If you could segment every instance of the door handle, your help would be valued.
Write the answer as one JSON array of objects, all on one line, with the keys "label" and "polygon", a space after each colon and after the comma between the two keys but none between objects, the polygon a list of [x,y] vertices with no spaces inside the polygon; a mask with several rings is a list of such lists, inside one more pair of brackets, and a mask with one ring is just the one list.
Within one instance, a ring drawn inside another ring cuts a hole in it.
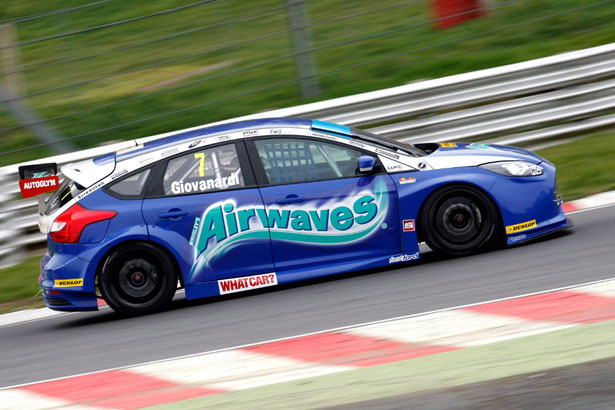
[{"label": "door handle", "polygon": [[170,218],[171,219],[178,219],[188,214],[188,212],[180,209],[176,208],[172,209],[167,212],[160,213],[159,216],[162,219]]},{"label": "door handle", "polygon": [[305,197],[300,197],[294,194],[290,194],[292,195],[289,195],[285,198],[277,199],[275,202],[278,204],[287,204],[300,203],[305,201]]}]

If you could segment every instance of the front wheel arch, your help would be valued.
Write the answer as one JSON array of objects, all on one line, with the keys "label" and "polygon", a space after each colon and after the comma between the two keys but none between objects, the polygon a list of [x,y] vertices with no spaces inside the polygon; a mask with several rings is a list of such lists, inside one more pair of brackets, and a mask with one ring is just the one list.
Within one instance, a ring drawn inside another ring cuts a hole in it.
[{"label": "front wheel arch", "polygon": [[[447,193],[453,192],[457,189],[462,190],[467,190],[476,192],[494,209],[495,222],[495,226],[493,235],[489,244],[484,244],[484,246],[474,251],[478,251],[491,248],[497,248],[502,247],[505,242],[506,237],[504,227],[503,219],[500,208],[492,196],[482,188],[475,185],[464,183],[450,183],[439,187],[429,194],[422,203],[417,214],[417,237],[419,242],[427,242],[430,247],[429,235],[425,230],[428,228],[424,222],[426,209],[432,202],[434,197]],[[432,249],[439,252],[457,256],[473,253],[473,251],[451,252],[447,252],[440,249]]]}]

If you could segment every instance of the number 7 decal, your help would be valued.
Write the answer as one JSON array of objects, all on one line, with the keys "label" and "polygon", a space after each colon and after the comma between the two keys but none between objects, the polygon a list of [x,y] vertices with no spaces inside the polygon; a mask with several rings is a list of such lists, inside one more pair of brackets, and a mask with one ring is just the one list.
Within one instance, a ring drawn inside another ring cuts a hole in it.
[{"label": "number 7 decal", "polygon": [[204,169],[205,157],[205,153],[203,152],[199,153],[195,153],[194,155],[195,159],[199,159],[200,160],[199,169],[199,175],[200,177],[204,177]]}]

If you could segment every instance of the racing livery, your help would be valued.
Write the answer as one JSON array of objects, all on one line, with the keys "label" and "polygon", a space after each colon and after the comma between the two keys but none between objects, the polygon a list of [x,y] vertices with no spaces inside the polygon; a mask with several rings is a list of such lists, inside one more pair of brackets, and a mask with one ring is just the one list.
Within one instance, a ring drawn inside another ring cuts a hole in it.
[{"label": "racing livery", "polygon": [[48,251],[41,263],[40,284],[47,307],[58,310],[96,310],[99,296],[120,313],[132,315],[159,311],[171,300],[178,286],[184,288],[188,300],[261,288],[317,277],[420,259],[419,243],[425,241],[434,251],[460,256],[503,244],[515,244],[567,227],[553,165],[531,152],[514,147],[482,144],[449,143],[408,145],[344,126],[313,120],[280,118],[239,122],[188,131],[143,143],[136,141],[133,147],[61,168],[64,179],[59,189],[45,203],[39,219],[40,230],[48,235]]}]

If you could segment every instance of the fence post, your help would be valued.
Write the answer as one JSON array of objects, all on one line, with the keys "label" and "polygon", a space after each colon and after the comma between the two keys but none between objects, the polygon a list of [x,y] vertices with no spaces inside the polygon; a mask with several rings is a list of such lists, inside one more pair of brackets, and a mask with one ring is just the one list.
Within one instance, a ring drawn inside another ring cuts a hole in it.
[{"label": "fence post", "polygon": [[300,88],[302,97],[309,98],[320,94],[320,87],[316,75],[317,70],[313,55],[311,51],[311,38],[308,26],[309,21],[305,5],[305,0],[287,0],[288,15],[291,29],[291,33],[295,57],[295,62],[300,83]]}]

